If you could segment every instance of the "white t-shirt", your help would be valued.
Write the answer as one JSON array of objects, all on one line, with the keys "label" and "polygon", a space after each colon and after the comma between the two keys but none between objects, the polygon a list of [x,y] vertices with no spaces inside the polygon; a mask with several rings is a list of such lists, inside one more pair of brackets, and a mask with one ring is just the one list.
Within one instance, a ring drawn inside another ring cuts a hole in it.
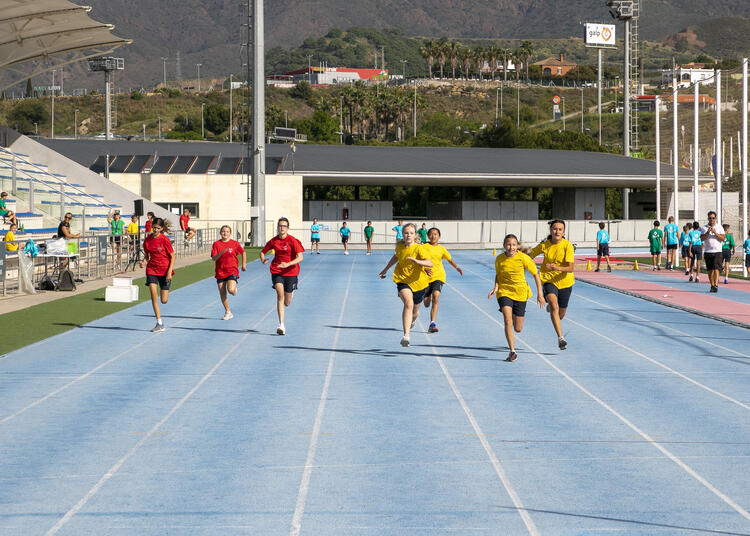
[{"label": "white t-shirt", "polygon": [[[704,253],[722,253],[722,241],[715,236],[718,234],[724,234],[723,228],[718,224],[713,226],[713,234],[706,237],[703,243],[703,249]],[[706,234],[710,228],[709,226],[702,226],[700,230],[701,235]]]}]

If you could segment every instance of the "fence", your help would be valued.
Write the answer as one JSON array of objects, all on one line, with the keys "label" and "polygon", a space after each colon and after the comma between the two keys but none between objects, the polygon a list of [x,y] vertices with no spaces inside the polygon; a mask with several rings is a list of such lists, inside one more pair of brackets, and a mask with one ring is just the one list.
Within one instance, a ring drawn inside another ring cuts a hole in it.
[{"label": "fence", "polygon": [[[47,275],[56,281],[61,271],[66,268],[72,271],[76,280],[82,282],[105,278],[116,274],[134,271],[140,268],[139,263],[143,258],[141,235],[123,235],[118,242],[117,237],[104,233],[90,233],[83,236],[65,240],[65,254],[61,250],[47,251],[47,246],[53,246],[53,239],[43,240],[35,243],[40,250],[38,255],[29,260],[33,262],[32,283],[35,289]],[[20,293],[19,268],[19,255],[22,255],[26,240],[0,243],[0,280],[2,284],[2,296]],[[184,234],[178,230],[171,236],[177,259],[198,255],[209,255],[213,242],[220,238],[219,227],[198,229],[195,236],[189,241],[185,240]],[[5,245],[16,243],[19,247],[18,252],[7,252]]]},{"label": "fence", "polygon": [[[548,221],[540,220],[477,221],[454,220],[444,221],[415,221],[418,228],[425,222],[427,228],[436,227],[440,230],[442,243],[460,247],[473,248],[500,247],[506,234],[515,234],[521,243],[535,244],[546,239],[549,233]],[[648,233],[652,227],[653,220],[627,220],[607,224],[612,242],[620,246],[646,246]],[[568,220],[566,224],[566,238],[579,246],[592,247],[596,244],[596,235],[599,229],[596,221],[584,220]],[[374,222],[373,248],[392,248],[395,242],[394,221]],[[318,221],[322,228],[320,232],[320,244],[327,247],[341,242],[338,230],[342,222]],[[365,221],[346,221],[351,231],[349,245],[357,248],[363,248],[366,242],[364,234]],[[303,222],[302,226],[291,229],[291,233],[305,244],[310,244],[310,226],[313,222]]]}]

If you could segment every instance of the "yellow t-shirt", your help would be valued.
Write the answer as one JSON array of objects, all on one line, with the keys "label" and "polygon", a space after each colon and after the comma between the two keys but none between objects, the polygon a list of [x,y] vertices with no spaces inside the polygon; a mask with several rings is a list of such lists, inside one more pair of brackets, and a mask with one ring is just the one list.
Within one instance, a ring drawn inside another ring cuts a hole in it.
[{"label": "yellow t-shirt", "polygon": [[415,243],[408,247],[401,241],[397,244],[395,253],[398,262],[394,269],[393,278],[393,282],[398,283],[407,284],[412,291],[416,292],[425,289],[429,284],[429,277],[425,272],[423,267],[407,260],[407,257],[413,257],[420,260],[426,260],[430,258],[429,254],[424,245],[417,244]]},{"label": "yellow t-shirt", "polygon": [[496,298],[507,297],[515,301],[527,301],[532,295],[532,291],[525,278],[525,271],[529,271],[532,274],[537,274],[537,267],[530,257],[522,252],[518,251],[513,257],[507,257],[505,253],[498,255],[495,260],[496,280],[498,284],[498,289],[496,294]]},{"label": "yellow t-shirt", "polygon": [[451,260],[451,256],[447,249],[440,245],[439,244],[434,246],[428,243],[423,245],[433,263],[433,267],[431,268],[432,274],[429,278],[429,282],[437,281],[446,282],[446,273],[442,261],[444,260]]},{"label": "yellow t-shirt", "polygon": [[540,272],[540,278],[543,284],[550,283],[555,285],[558,289],[562,289],[574,286],[575,280],[573,272],[551,271],[546,269],[546,264],[556,264],[560,265],[566,263],[572,265],[574,262],[574,249],[572,244],[564,238],[557,244],[552,244],[550,240],[546,240],[535,247],[528,255],[533,259],[541,253],[544,253],[543,263]]},{"label": "yellow t-shirt", "polygon": [[129,234],[138,234],[139,228],[138,224],[134,222],[132,222],[127,226],[126,231]]},{"label": "yellow t-shirt", "polygon": [[[19,244],[10,243],[6,243],[5,247],[7,251],[12,252],[17,251],[19,246],[17,245]],[[14,241],[15,239],[14,233],[10,231],[8,231],[5,236],[5,241],[8,242]]]}]

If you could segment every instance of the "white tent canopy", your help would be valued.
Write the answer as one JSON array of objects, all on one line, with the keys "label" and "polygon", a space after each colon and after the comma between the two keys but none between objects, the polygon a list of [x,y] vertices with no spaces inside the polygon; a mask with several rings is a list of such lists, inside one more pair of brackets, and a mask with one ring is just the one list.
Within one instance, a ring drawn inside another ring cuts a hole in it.
[{"label": "white tent canopy", "polygon": [[2,90],[28,77],[38,75],[64,65],[84,60],[88,58],[108,54],[118,47],[133,42],[111,34],[114,25],[96,22],[87,15],[91,7],[76,5],[66,0],[0,0],[0,69],[11,72],[16,81],[3,84]]}]

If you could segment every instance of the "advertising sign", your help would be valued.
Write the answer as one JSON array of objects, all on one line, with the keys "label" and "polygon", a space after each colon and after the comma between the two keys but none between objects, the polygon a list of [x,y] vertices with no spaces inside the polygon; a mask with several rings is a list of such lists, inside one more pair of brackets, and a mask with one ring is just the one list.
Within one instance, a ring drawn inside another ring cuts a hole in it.
[{"label": "advertising sign", "polygon": [[615,35],[615,25],[592,23],[585,23],[585,44],[589,46],[616,46]]},{"label": "advertising sign", "polygon": [[102,266],[107,264],[107,245],[108,237],[104,235],[97,236],[98,244],[98,265]]}]

